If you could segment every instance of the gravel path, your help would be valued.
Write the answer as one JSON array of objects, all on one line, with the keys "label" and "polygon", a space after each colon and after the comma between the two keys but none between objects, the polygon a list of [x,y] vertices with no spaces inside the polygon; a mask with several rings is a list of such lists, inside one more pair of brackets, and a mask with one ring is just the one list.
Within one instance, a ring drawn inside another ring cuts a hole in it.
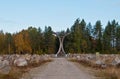
[{"label": "gravel path", "polygon": [[[32,79],[94,79],[93,76],[92,76],[86,72],[82,69],[81,69],[78,67],[73,63],[68,61],[64,58],[55,58],[53,62],[51,62],[46,65],[44,65],[40,67],[33,69],[28,73],[30,74],[26,76],[30,78],[28,78],[29,79],[31,78]],[[27,79],[27,78],[24,78],[26,79]]]}]

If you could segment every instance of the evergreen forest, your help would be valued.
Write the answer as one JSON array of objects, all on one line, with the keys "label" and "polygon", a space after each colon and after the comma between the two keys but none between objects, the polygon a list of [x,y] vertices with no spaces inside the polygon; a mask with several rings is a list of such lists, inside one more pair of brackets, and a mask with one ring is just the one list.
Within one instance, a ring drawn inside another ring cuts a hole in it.
[{"label": "evergreen forest", "polygon": [[[72,28],[67,28],[67,30],[63,30],[59,32],[56,32],[60,35],[64,35],[64,34],[68,33],[70,34],[66,36],[64,40],[64,48],[66,53],[79,54],[77,53],[85,54],[90,53],[94,54],[94,53],[98,52],[102,54],[120,54],[120,27],[119,23],[115,20],[109,21],[108,22],[104,28],[100,20],[96,21],[97,22],[93,25],[90,23],[86,23],[84,19],[81,19],[81,21],[78,17],[78,19],[76,19],[74,23],[71,27]],[[58,38],[53,35],[53,31],[51,27],[52,26],[45,26],[45,28],[43,31],[40,27],[38,28],[31,26],[27,28],[29,29],[24,29],[19,32],[17,32],[12,34],[7,32],[6,34],[2,29],[0,32],[0,54],[27,54],[25,53],[32,54],[53,54],[57,52],[59,47],[59,42]]]}]

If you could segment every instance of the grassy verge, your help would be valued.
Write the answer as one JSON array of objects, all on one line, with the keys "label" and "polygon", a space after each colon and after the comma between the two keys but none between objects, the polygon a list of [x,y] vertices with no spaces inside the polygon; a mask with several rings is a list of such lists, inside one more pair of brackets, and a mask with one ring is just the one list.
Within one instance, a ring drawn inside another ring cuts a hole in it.
[{"label": "grassy verge", "polygon": [[83,61],[75,59],[74,59],[69,59],[69,61],[74,62],[76,62],[84,66],[85,67],[89,67],[94,74],[95,76],[96,77],[100,79],[120,79],[120,68],[114,67],[108,67],[105,69],[103,69],[97,66],[95,66],[91,63],[87,61],[83,60],[85,61],[81,60]]},{"label": "grassy verge", "polygon": [[12,66],[12,68],[9,74],[3,75],[4,74],[0,74],[0,79],[20,79],[24,73],[27,73],[30,69],[41,66],[42,65],[48,62],[51,62],[53,60],[46,60],[44,61],[44,60],[39,63],[33,63],[29,65],[24,67],[20,67]]},{"label": "grassy verge", "polygon": [[96,74],[94,75],[97,77],[101,77],[101,79],[120,79],[120,69],[112,67],[111,68],[103,69],[102,70],[98,69]]}]

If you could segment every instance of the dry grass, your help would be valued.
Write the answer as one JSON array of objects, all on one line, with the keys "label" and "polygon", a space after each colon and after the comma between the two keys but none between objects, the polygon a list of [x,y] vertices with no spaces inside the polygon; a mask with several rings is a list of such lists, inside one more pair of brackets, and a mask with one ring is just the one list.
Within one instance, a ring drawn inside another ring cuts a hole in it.
[{"label": "dry grass", "polygon": [[95,71],[98,72],[94,75],[97,77],[101,77],[101,79],[120,79],[120,69],[119,68],[111,67],[109,68],[103,69],[99,69]]},{"label": "dry grass", "polygon": [[12,67],[12,68],[9,74],[0,74],[0,79],[19,79],[20,75],[21,77],[23,73],[23,69],[22,71],[21,69],[16,67]]},{"label": "dry grass", "polygon": [[0,74],[0,79],[20,79],[21,78],[23,74],[27,73],[30,69],[40,66],[43,64],[48,63],[46,62],[51,62],[53,60],[46,60],[44,61],[44,60],[39,63],[33,63],[29,65],[24,67],[20,67],[12,66],[12,68],[9,74],[3,75],[5,74]]},{"label": "dry grass", "polygon": [[81,60],[73,59],[69,59],[69,61],[76,62],[86,67],[94,67],[94,65],[92,63],[85,60]]},{"label": "dry grass", "polygon": [[85,67],[89,67],[96,77],[100,79],[120,79],[120,68],[118,67],[108,67],[104,69],[100,68],[102,67],[96,66],[90,62],[83,60],[69,59],[69,61],[76,62],[84,66]]}]

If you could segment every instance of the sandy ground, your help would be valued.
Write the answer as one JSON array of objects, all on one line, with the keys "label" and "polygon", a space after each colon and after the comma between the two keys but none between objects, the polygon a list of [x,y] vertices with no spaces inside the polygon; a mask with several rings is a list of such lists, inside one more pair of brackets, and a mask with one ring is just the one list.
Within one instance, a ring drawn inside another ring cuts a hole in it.
[{"label": "sandy ground", "polygon": [[77,66],[72,62],[67,61],[65,58],[54,58],[54,61],[46,64],[42,66],[32,69],[30,71],[27,75],[26,73],[24,79],[94,79],[94,77],[90,74],[85,71],[86,69],[81,68]]}]

